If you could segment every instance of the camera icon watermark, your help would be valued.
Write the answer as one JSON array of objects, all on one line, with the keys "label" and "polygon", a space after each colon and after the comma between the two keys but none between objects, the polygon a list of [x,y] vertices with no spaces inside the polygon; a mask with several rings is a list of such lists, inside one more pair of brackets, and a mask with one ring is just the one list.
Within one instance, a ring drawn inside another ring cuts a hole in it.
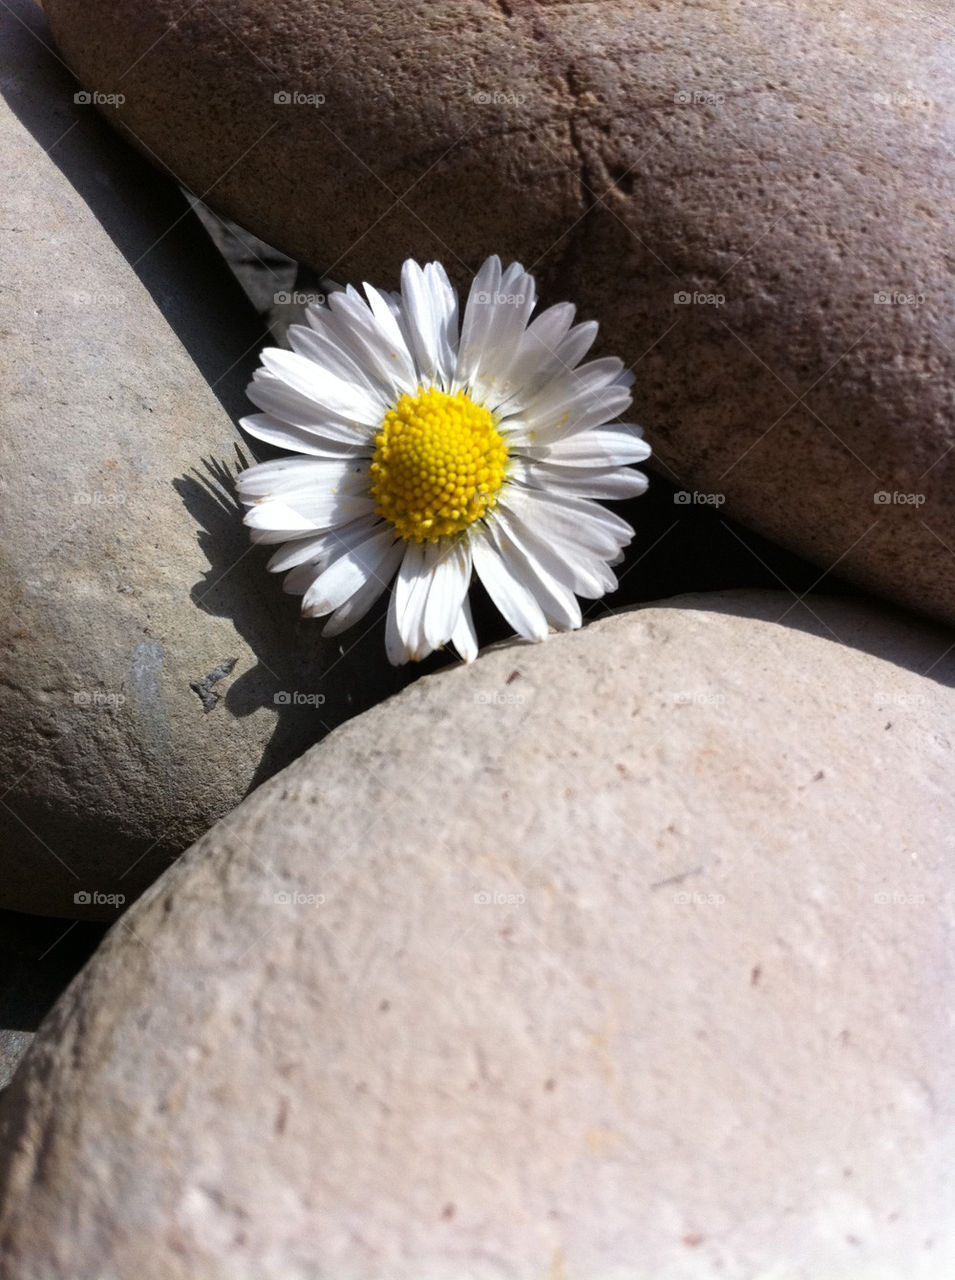
[{"label": "camera icon watermark", "polygon": [[924,108],[932,106],[934,100],[928,95],[922,92],[910,91],[880,92],[874,92],[871,96],[874,103],[881,105],[908,107],[919,107]]},{"label": "camera icon watermark", "polygon": [[322,306],[327,302],[326,295],[322,293],[301,291],[296,290],[288,291],[282,290],[273,295],[273,305]]},{"label": "camera icon watermark", "polygon": [[280,105],[293,105],[297,106],[304,105],[315,107],[323,106],[327,100],[324,94],[311,93],[289,90],[280,90],[273,93],[273,103]]},{"label": "camera icon watermark", "polygon": [[501,706],[519,706],[524,704],[526,696],[522,693],[513,693],[500,691],[482,692],[474,693],[473,699],[474,703],[482,705]]},{"label": "camera icon watermark", "polygon": [[280,891],[273,894],[273,904],[287,906],[308,906],[313,907],[325,905],[326,900],[325,894],[305,893],[295,891]]},{"label": "camera icon watermark", "polygon": [[128,494],[124,493],[87,492],[83,491],[74,494],[74,501],[76,505],[100,507],[122,506],[126,504]]},{"label": "camera icon watermark", "polygon": [[926,503],[926,494],[918,493],[880,490],[875,493],[873,499],[875,505],[885,506],[890,505],[913,506],[917,508]]},{"label": "camera icon watermark", "polygon": [[127,98],[121,93],[104,93],[96,91],[88,91],[82,90],[74,93],[73,98],[74,103],[78,105],[86,105],[118,107],[124,104]]},{"label": "camera icon watermark", "polygon": [[695,89],[684,89],[675,92],[673,99],[674,104],[680,106],[722,106],[725,102],[725,94],[715,91]]},{"label": "camera icon watermark", "polygon": [[93,891],[83,890],[74,893],[73,900],[75,905],[84,905],[122,907],[127,899],[124,894],[109,894],[94,890]]},{"label": "camera icon watermark", "polygon": [[513,105],[520,106],[526,104],[527,98],[525,94],[512,91],[493,90],[495,91],[478,91],[472,94],[472,99],[476,105]]},{"label": "camera icon watermark", "polygon": [[326,700],[326,695],[319,693],[309,693],[301,691],[291,691],[283,690],[275,693],[273,697],[274,704],[280,706],[308,706],[319,707],[323,706]]},{"label": "camera icon watermark", "polygon": [[698,291],[681,290],[675,293],[673,299],[675,305],[695,305],[720,307],[725,305],[725,295],[718,293],[705,293]]},{"label": "camera icon watermark", "polygon": [[719,691],[703,690],[683,690],[674,692],[671,696],[674,703],[678,706],[694,705],[699,706],[722,706],[726,700],[725,694]]},{"label": "camera icon watermark", "polygon": [[915,291],[887,290],[880,290],[873,294],[873,305],[896,306],[912,306],[917,307],[923,304],[927,298],[923,293]]},{"label": "camera icon watermark", "polygon": [[676,505],[697,505],[719,507],[725,503],[725,493],[709,493],[697,491],[681,491],[674,492],[673,500]]},{"label": "camera icon watermark", "polygon": [[92,292],[84,290],[74,290],[71,295],[73,305],[80,307],[118,307],[125,306],[128,300],[126,295],[121,292]]},{"label": "camera icon watermark", "polygon": [[472,295],[474,303],[483,305],[514,306],[523,305],[526,301],[526,295],[522,293],[508,293],[484,291],[477,291]]},{"label": "camera icon watermark", "polygon": [[73,693],[73,704],[78,707],[87,708],[106,708],[110,710],[125,706],[127,699],[124,694],[111,692],[80,690]]}]

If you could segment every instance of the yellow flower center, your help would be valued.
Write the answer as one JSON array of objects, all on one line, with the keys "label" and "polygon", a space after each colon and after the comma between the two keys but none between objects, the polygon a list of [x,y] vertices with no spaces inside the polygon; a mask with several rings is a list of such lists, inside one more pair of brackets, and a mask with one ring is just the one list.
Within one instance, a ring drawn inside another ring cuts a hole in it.
[{"label": "yellow flower center", "polygon": [[494,506],[504,478],[508,453],[491,411],[474,403],[462,390],[453,396],[435,388],[419,389],[417,395],[404,394],[387,414],[375,441],[375,450],[370,470],[377,513],[392,523],[399,538],[418,542],[433,541],[460,533]]}]

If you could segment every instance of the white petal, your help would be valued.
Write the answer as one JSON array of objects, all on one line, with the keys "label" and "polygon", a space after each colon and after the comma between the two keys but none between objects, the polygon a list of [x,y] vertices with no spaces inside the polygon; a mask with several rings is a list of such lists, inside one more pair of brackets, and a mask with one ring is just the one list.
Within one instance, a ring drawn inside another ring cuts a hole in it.
[{"label": "white petal", "polygon": [[327,554],[329,544],[330,530],[322,533],[292,541],[280,546],[267,563],[266,568],[272,572],[283,572],[307,563],[315,565]]},{"label": "white petal", "polygon": [[548,493],[511,484],[507,488],[503,499],[508,511],[518,517],[525,541],[545,568],[558,580],[569,586],[579,595],[589,598],[597,598],[615,586],[615,577],[606,566],[633,537],[633,530],[625,521],[590,499]]},{"label": "white petal", "polygon": [[451,637],[451,642],[459,655],[466,664],[474,661],[478,653],[477,637],[471,612],[469,600],[465,596],[456,625]]},{"label": "white petal", "polygon": [[565,368],[572,369],[576,367],[588,352],[596,339],[599,327],[596,321],[588,321],[574,326],[557,347],[556,356]]},{"label": "white petal", "polygon": [[254,405],[291,426],[302,428],[309,433],[324,439],[369,446],[376,428],[384,418],[384,410],[371,426],[336,415],[290,387],[277,376],[258,371],[247,389],[247,395]]},{"label": "white petal", "polygon": [[350,470],[360,464],[351,459],[329,459],[291,457],[278,459],[255,465],[240,473],[236,479],[236,487],[241,500],[245,502],[251,502],[263,497],[277,495],[310,485],[328,486],[335,483],[340,469]]},{"label": "white petal", "polygon": [[498,407],[502,413],[516,412],[525,404],[554,376],[568,367],[557,355],[559,343],[567,336],[576,310],[572,303],[562,303],[548,308],[536,317],[522,335],[517,353],[509,373],[514,390]]},{"label": "white petal", "polygon": [[[577,595],[590,599],[598,598],[606,592],[609,582],[606,554],[597,553],[582,545],[554,522],[549,526],[542,522],[542,528],[538,529],[516,515],[511,505],[502,502],[494,509],[498,515],[505,509],[509,526],[516,531],[519,540],[539,565],[555,579]],[[508,490],[508,498],[518,491]]]},{"label": "white petal", "polygon": [[651,454],[650,446],[641,438],[640,429],[630,424],[618,423],[558,438],[546,444],[521,445],[521,455],[558,466],[586,467],[591,466],[600,467],[623,466],[643,461]]},{"label": "white petal", "polygon": [[314,531],[320,527],[315,522],[278,500],[273,500],[254,504],[246,513],[243,521],[249,528],[265,530],[287,529],[305,531]]},{"label": "white petal", "polygon": [[531,540],[523,538],[517,521],[500,504],[495,509],[492,523],[496,526],[496,544],[508,572],[526,586],[541,607],[548,621],[559,630],[579,629],[582,621],[581,610],[572,590],[549,572],[543,563],[534,555]]},{"label": "white petal", "polygon": [[470,584],[472,568],[470,552],[466,538],[459,538],[449,544],[441,542],[430,544],[437,548],[437,555],[432,568],[424,619],[424,633],[426,641],[432,649],[438,649],[449,641],[455,629]]},{"label": "white petal", "polygon": [[278,348],[267,348],[260,353],[262,364],[266,371],[310,401],[318,408],[348,421],[368,425],[375,425],[381,418],[381,404],[379,399],[352,381],[338,376],[304,355]]},{"label": "white petal", "polygon": [[[244,522],[251,529],[271,532],[284,531],[286,536],[293,536],[296,531],[318,531],[334,528],[373,512],[375,505],[373,498],[321,492],[295,494],[295,507],[276,499],[259,500],[245,513]],[[284,541],[284,536],[280,538],[267,537],[263,541]]]},{"label": "white petal", "polygon": [[469,381],[471,374],[477,367],[486,342],[493,310],[489,303],[491,296],[499,292],[501,276],[501,263],[497,255],[492,255],[482,265],[472,283],[462,319],[461,332],[454,379],[454,391]]},{"label": "white petal", "polygon": [[544,442],[545,434],[555,429],[571,432],[607,423],[629,406],[633,400],[627,389],[615,381],[621,365],[617,359],[608,359],[591,362],[575,370],[568,371],[551,380],[543,390],[528,403],[521,415],[535,434],[536,443]]},{"label": "white petal", "polygon": [[390,399],[381,387],[372,380],[350,352],[342,346],[333,328],[317,315],[309,326],[293,325],[289,327],[287,337],[293,351],[314,361],[343,380],[356,384],[366,391],[380,406],[383,413]]},{"label": "white petal", "polygon": [[385,640],[386,654],[390,663],[395,666],[405,665],[410,659],[410,654],[399,632],[397,620],[397,588],[394,587],[390,596],[386,619]]},{"label": "white petal", "polygon": [[380,562],[372,576],[368,577],[360,589],[331,614],[322,631],[322,635],[326,637],[336,636],[364,617],[372,606],[389,584],[404,553],[404,546],[399,540],[394,543],[387,556]]},{"label": "white petal", "polygon": [[536,286],[533,278],[519,263],[513,263],[499,277],[492,267],[489,278],[497,282],[493,289],[478,288],[479,272],[469,296],[455,376],[456,381],[469,386],[475,399],[493,409],[513,394],[519,385],[512,371],[518,362],[523,337],[536,302]]},{"label": "white petal", "polygon": [[[370,443],[356,443],[323,438],[310,429],[290,425],[281,421],[272,414],[256,414],[241,419],[239,425],[249,435],[273,445],[317,457],[357,457],[370,452]],[[369,434],[367,441],[372,440]]]},{"label": "white petal", "polygon": [[390,401],[405,392],[413,393],[417,384],[416,373],[406,344],[387,302],[376,291],[372,290],[376,312],[372,310],[355,290],[350,288],[331,295],[328,300],[331,316],[329,320],[338,341],[375,382],[379,384]]},{"label": "white petal", "polygon": [[438,328],[440,363],[439,371],[444,385],[449,386],[454,373],[457,356],[459,338],[458,325],[458,295],[442,264],[436,261],[425,265],[425,276],[431,290],[434,310],[439,319]]},{"label": "white petal", "polygon": [[410,258],[402,266],[402,297],[405,323],[409,337],[409,342],[421,383],[447,385],[453,372],[457,334],[457,297],[443,268],[437,263],[430,263],[423,269]]},{"label": "white petal", "polygon": [[476,524],[470,541],[474,568],[497,608],[518,634],[531,641],[542,641],[547,637],[548,627],[544,613],[531,592],[509,572],[496,546],[492,528],[481,529]]},{"label": "white petal", "polygon": [[312,617],[323,616],[336,610],[362,589],[370,577],[376,579],[383,590],[396,568],[404,548],[396,542],[393,529],[385,525],[381,531],[351,546],[344,546],[309,587],[302,602],[302,615]]},{"label": "white petal", "polygon": [[[316,577],[330,560],[335,552],[363,540],[384,526],[384,522],[374,512],[347,524],[335,527],[316,534],[305,534],[281,547],[273,555],[266,566],[269,571],[282,572],[311,563]],[[295,588],[286,580],[285,589],[294,592]],[[300,581],[298,576],[293,582]]]},{"label": "white petal", "polygon": [[322,565],[310,562],[297,566],[287,573],[282,583],[282,589],[284,593],[301,596],[308,590],[312,583],[322,572]]},{"label": "white petal", "polygon": [[566,494],[608,500],[621,500],[640,495],[646,491],[648,483],[645,473],[626,467],[582,467],[556,466],[549,463],[515,457],[511,461],[511,477],[516,481],[556,494]]},{"label": "white petal", "polygon": [[435,544],[419,544],[410,541],[399,570],[394,590],[398,631],[409,657],[414,660],[419,660],[429,654],[433,647],[428,644],[424,632],[424,618],[433,567],[436,555]]}]

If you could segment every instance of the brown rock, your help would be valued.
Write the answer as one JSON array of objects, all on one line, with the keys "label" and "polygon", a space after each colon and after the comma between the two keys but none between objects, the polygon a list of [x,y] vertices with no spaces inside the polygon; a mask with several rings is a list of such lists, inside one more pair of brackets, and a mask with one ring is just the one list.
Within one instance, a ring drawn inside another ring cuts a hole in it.
[{"label": "brown rock", "polygon": [[542,272],[553,298],[569,296],[602,322],[606,350],[624,353],[638,371],[637,405],[659,462],[687,491],[726,496],[726,512],[817,562],[909,606],[955,621],[955,437],[952,433],[953,337],[946,256],[951,244],[951,29],[947,6],[807,0],[762,5],[641,0],[593,5],[457,0],[444,4],[302,3],[192,4],[190,0],[102,0],[93,14],[82,0],[46,0],[59,47],[90,88],[127,95],[110,117],[219,207],[271,242],[336,274],[394,286],[401,258],[439,256],[463,279],[488,251],[514,255]]},{"label": "brown rock", "polygon": [[953,1146],[951,989],[953,660],[946,634],[866,608],[814,599],[812,612],[773,592],[687,597],[619,616],[536,647],[513,644],[425,680],[339,729],[210,830],[126,915],[42,1026],[0,1108],[0,1268],[3,1280],[66,1280],[89,1275],[171,1280],[495,1280],[766,1277],[936,1280],[955,1273],[950,1177]]}]

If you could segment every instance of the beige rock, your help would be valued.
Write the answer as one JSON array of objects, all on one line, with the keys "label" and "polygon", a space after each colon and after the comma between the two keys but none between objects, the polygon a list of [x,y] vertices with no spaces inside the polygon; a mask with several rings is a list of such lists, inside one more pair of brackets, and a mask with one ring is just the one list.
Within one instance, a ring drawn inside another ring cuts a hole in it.
[{"label": "beige rock", "polygon": [[[0,370],[0,468],[3,496],[0,722],[3,846],[0,855],[0,906],[61,916],[96,915],[110,919],[253,785],[285,764],[364,699],[374,700],[397,686],[379,659],[380,635],[333,645],[299,623],[297,606],[263,570],[264,552],[251,550],[228,486],[241,438],[232,416],[248,410],[243,390],[256,357],[258,324],[208,242],[177,192],[106,129],[90,105],[74,102],[77,85],[44,46],[50,39],[34,4],[13,0],[2,32],[3,102],[0,137],[6,168],[0,221],[2,366]],[[373,644],[376,659],[369,675],[362,660]]]},{"label": "beige rock", "polygon": [[797,0],[756,5],[694,0],[549,5],[473,0],[437,4],[270,0],[237,7],[180,0],[102,0],[92,15],[85,0],[46,0],[59,47],[90,89],[127,95],[108,116],[249,229],[335,275],[394,285],[403,256],[440,257],[462,278],[488,251],[515,255],[541,272],[552,300],[569,296],[601,321],[604,345],[637,367],[637,406],[660,466],[688,492],[726,498],[726,512],[820,564],[909,606],[955,621],[955,446],[951,394],[955,348],[946,259],[952,241],[951,26],[948,5]]},{"label": "beige rock", "polygon": [[133,906],[41,1027],[1,1107],[0,1242],[4,1280],[63,1280],[89,1275],[164,1280],[584,1280],[938,1279],[955,1273],[950,1191],[955,1142],[951,1093],[953,940],[952,657],[945,634],[871,609],[815,598],[811,610],[773,592],[680,597],[532,647],[513,644],[425,680],[339,729],[218,824]]}]

